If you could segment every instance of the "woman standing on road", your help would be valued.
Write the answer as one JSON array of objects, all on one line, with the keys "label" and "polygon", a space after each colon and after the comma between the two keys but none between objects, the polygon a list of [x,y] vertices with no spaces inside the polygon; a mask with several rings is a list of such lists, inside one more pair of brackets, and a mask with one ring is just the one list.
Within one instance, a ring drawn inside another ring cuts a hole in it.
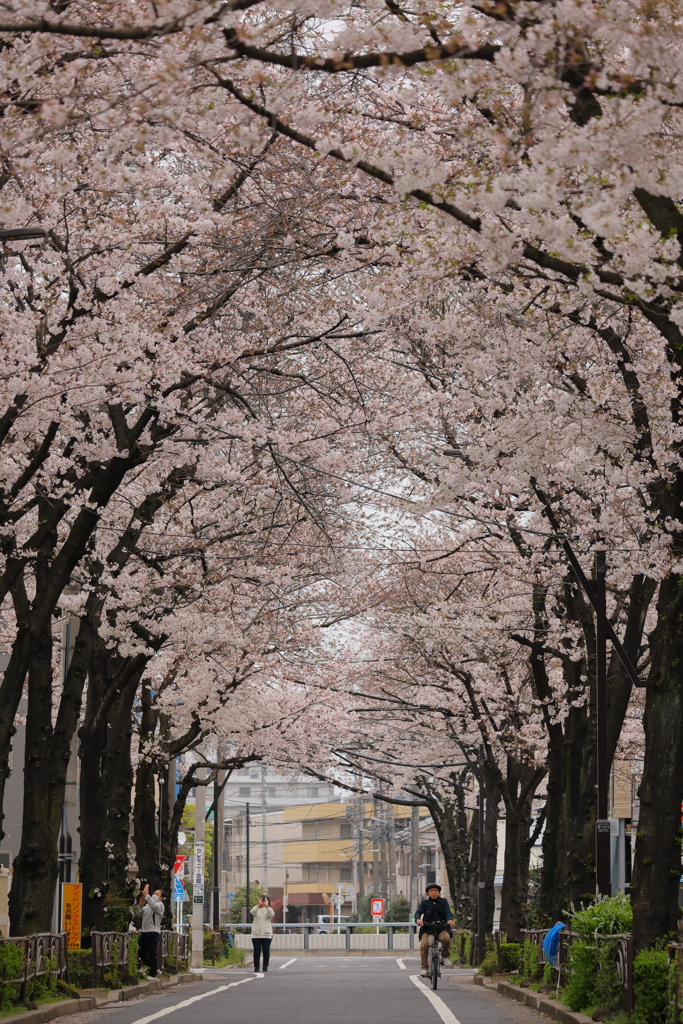
[{"label": "woman standing on road", "polygon": [[261,952],[263,956],[263,971],[267,973],[270,956],[270,948],[273,936],[272,921],[274,914],[269,896],[264,894],[259,897],[257,905],[250,909],[253,918],[252,933],[252,942],[254,953],[254,971],[259,972],[260,968]]}]

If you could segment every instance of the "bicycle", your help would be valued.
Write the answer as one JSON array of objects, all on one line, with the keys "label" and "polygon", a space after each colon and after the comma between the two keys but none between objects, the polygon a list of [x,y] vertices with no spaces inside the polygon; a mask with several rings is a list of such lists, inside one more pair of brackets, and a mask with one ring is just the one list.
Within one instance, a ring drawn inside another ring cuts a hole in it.
[{"label": "bicycle", "polygon": [[429,936],[430,941],[429,946],[428,973],[431,983],[432,989],[436,991],[438,984],[438,980],[441,976],[441,961],[443,948],[442,943],[438,940],[438,935],[447,928],[446,922],[435,922],[424,925],[424,930]]}]

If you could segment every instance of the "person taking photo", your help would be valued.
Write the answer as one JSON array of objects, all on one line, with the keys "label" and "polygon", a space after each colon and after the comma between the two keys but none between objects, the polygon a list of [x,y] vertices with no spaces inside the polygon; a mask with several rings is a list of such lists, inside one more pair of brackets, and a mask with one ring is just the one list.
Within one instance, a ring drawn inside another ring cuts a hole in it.
[{"label": "person taking photo", "polygon": [[164,914],[164,904],[162,900],[162,890],[158,889],[150,896],[149,891],[149,884],[145,884],[141,892],[139,902],[142,909],[138,951],[140,958],[148,969],[148,980],[155,980],[158,972],[158,953],[162,918]]},{"label": "person taking photo", "polygon": [[269,896],[263,893],[259,898],[257,904],[250,909],[253,918],[252,933],[252,938],[254,965],[254,971],[259,973],[262,954],[263,958],[263,971],[267,973],[270,956],[270,948],[273,936],[272,921],[274,914]]}]

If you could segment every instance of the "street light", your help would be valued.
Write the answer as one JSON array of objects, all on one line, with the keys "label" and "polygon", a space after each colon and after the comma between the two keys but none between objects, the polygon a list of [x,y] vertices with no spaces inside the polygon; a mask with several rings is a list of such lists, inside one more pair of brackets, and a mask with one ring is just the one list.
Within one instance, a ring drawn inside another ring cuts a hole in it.
[{"label": "street light", "polygon": [[38,227],[16,226],[18,227],[0,229],[0,240],[15,240],[42,239],[46,237],[47,233],[45,229]]}]

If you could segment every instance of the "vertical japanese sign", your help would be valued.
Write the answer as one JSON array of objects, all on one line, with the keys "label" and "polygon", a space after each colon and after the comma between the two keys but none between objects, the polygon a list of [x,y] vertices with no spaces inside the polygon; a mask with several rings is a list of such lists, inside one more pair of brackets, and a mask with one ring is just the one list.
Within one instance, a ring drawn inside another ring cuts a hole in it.
[{"label": "vertical japanese sign", "polygon": [[194,863],[193,886],[193,904],[203,904],[204,900],[204,857],[205,843],[202,841],[196,841],[194,847]]},{"label": "vertical japanese sign", "polygon": [[80,949],[81,943],[82,890],[82,883],[62,883],[62,928],[67,934],[67,949]]}]

